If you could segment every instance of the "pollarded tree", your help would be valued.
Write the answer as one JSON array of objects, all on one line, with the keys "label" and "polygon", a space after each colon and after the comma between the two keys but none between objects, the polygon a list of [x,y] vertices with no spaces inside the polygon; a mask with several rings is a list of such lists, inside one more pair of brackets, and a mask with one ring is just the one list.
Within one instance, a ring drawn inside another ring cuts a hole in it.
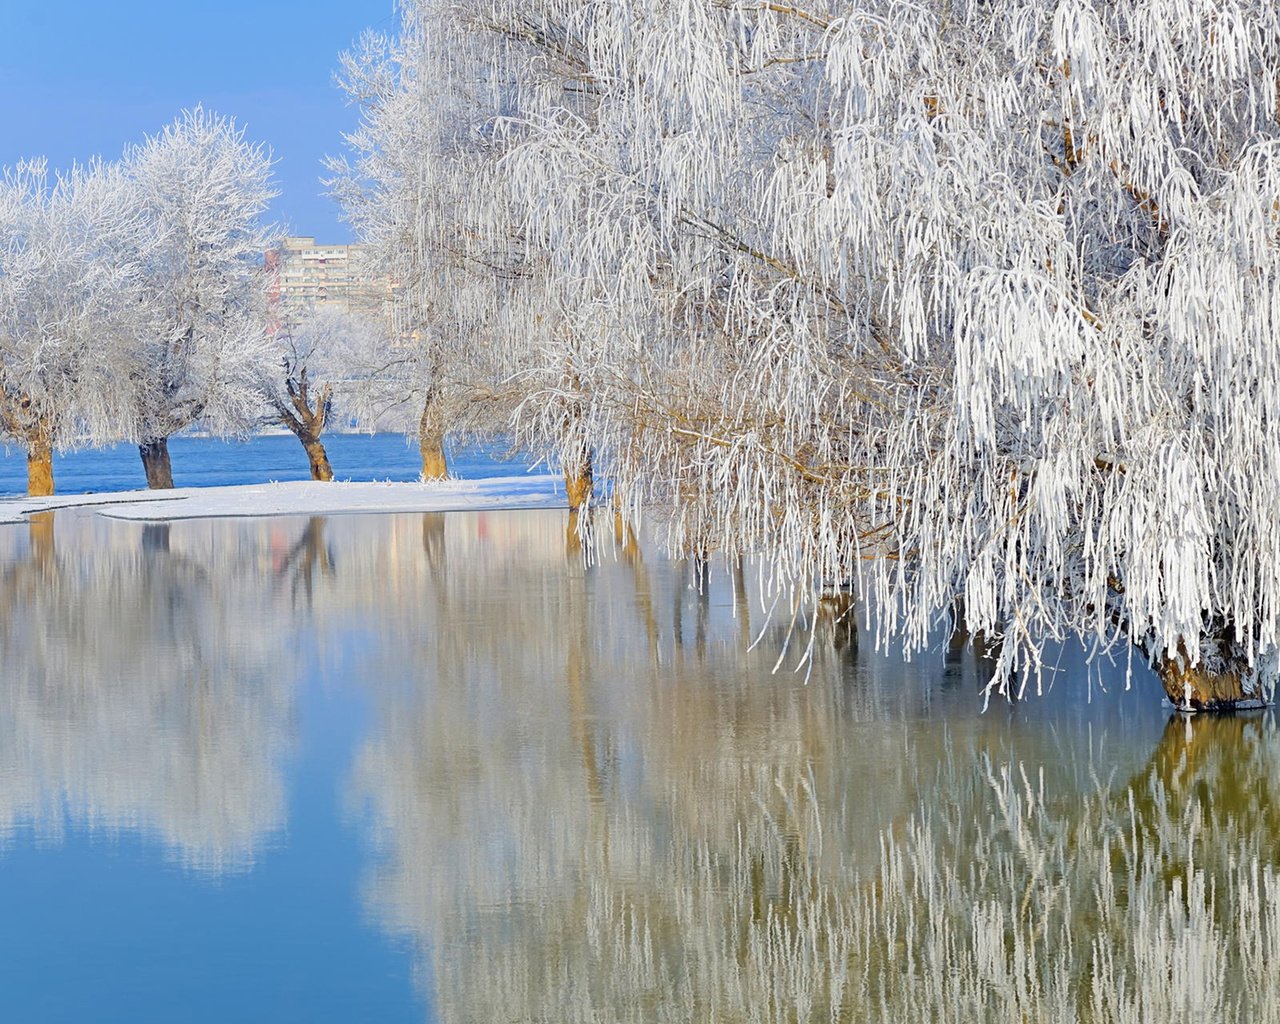
[{"label": "pollarded tree", "polygon": [[139,260],[146,252],[146,237],[139,219],[129,213],[126,182],[117,166],[96,164],[73,170],[51,181],[44,163],[28,163],[6,172],[0,183],[0,429],[27,452],[29,493],[36,496],[54,493],[52,453],[57,448],[116,440],[132,432],[131,410],[118,397],[129,388],[133,367],[127,342],[137,313]]},{"label": "pollarded tree", "polygon": [[[445,475],[445,433],[501,433],[510,429],[510,413],[524,395],[531,353],[544,351],[559,319],[545,314],[556,305],[545,294],[541,255],[527,247],[517,210],[511,210],[501,159],[510,142],[497,128],[500,118],[520,114],[523,97],[506,52],[516,43],[499,32],[477,31],[476,10],[446,2],[404,0],[398,35],[367,35],[358,49],[342,56],[342,84],[361,111],[361,124],[347,139],[353,159],[333,162],[331,187],[372,258],[395,282],[391,308],[399,339],[386,366],[387,383],[398,389],[401,403],[413,403],[424,478]],[[381,404],[391,406],[389,390]]]},{"label": "pollarded tree", "polygon": [[273,195],[270,154],[248,140],[233,120],[196,108],[127,153],[125,163],[155,248],[145,264],[145,306],[149,322],[138,338],[139,362],[146,370],[130,398],[136,407],[137,437],[149,487],[173,487],[167,438],[198,421],[216,432],[235,432],[252,424],[260,411],[259,371],[271,361],[263,256],[274,242],[274,232],[261,219]]},{"label": "pollarded tree", "polygon": [[312,480],[332,481],[333,473],[321,436],[335,408],[356,419],[367,419],[370,401],[375,403],[382,386],[374,365],[387,361],[389,345],[385,333],[372,318],[320,309],[301,321],[281,324],[273,335],[279,361],[274,374],[262,376],[261,390],[277,421],[287,427],[300,441],[308,456]]},{"label": "pollarded tree", "polygon": [[397,39],[371,34],[362,39],[360,48],[342,56],[344,90],[361,108],[361,124],[347,139],[357,159],[330,162],[334,175],[330,185],[366,249],[370,263],[384,269],[394,283],[390,315],[403,344],[381,378],[393,388],[387,395],[396,405],[414,403],[420,408],[418,435],[423,479],[437,479],[448,475],[444,444],[449,390],[442,380],[449,354],[432,315],[431,291],[423,286],[431,276],[434,248],[423,232],[436,198],[436,183],[427,179],[435,141],[431,132],[432,108],[419,86],[417,60],[420,38],[407,28]]},{"label": "pollarded tree", "polygon": [[[510,85],[498,173],[526,245],[545,272],[547,305],[527,304],[528,326],[553,317],[575,346],[570,376],[561,350],[548,348],[524,408],[527,422],[546,424],[572,398],[586,439],[627,500],[667,510],[673,546],[763,552],[775,567],[775,587],[809,589],[822,580],[859,578],[882,637],[897,634],[918,649],[961,599],[971,631],[1005,636],[999,680],[1036,671],[1045,641],[1077,634],[1100,654],[1136,643],[1157,665],[1170,698],[1186,707],[1217,707],[1271,692],[1280,640],[1280,322],[1280,12],[1260,0],[995,1],[867,0],[806,6],[738,0],[679,0],[666,4],[458,3],[432,7],[452,31],[516,38],[495,77]],[[547,89],[545,70],[570,61],[578,88],[572,97]]]}]

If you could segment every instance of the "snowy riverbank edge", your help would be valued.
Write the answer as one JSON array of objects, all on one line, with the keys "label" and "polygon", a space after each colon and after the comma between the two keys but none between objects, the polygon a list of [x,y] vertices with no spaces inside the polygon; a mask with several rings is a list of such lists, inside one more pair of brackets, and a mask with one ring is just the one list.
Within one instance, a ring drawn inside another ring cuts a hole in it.
[{"label": "snowy riverbank edge", "polygon": [[68,508],[89,509],[108,518],[146,522],[214,518],[365,513],[396,513],[563,508],[567,503],[560,479],[547,473],[519,476],[471,480],[447,480],[427,482],[323,482],[307,481],[173,489],[165,491],[141,490],[44,497],[23,497],[0,500],[0,524],[24,523],[31,514]]}]

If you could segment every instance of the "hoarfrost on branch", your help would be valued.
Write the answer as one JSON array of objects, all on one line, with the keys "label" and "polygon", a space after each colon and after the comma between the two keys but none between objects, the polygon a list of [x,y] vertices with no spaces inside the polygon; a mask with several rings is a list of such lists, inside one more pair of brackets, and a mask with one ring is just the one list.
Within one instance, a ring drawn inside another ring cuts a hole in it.
[{"label": "hoarfrost on branch", "polygon": [[587,451],[625,511],[663,510],[674,548],[755,553],[772,566],[771,584],[784,592],[857,579],[881,634],[920,648],[939,620],[962,614],[968,628],[1004,637],[1000,681],[1034,670],[1047,639],[1080,634],[1099,653],[1136,641],[1161,666],[1239,677],[1246,693],[1273,685],[1280,618],[1280,125],[1280,12],[1262,0],[826,2],[810,5],[708,0],[584,5],[570,0],[405,0],[400,35],[370,38],[343,65],[346,83],[365,115],[333,184],[360,231],[395,260],[411,295],[431,298],[433,378],[497,396],[526,443],[567,461]]}]

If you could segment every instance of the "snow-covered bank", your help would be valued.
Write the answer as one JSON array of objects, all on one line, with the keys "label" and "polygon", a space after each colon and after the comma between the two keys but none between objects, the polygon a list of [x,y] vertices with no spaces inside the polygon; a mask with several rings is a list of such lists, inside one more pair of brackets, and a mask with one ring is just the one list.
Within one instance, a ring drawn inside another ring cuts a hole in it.
[{"label": "snow-covered bank", "polygon": [[32,513],[67,508],[91,508],[105,517],[139,521],[162,521],[201,518],[392,512],[435,512],[489,509],[564,508],[564,489],[557,477],[545,473],[477,480],[448,480],[426,483],[378,482],[291,482],[151,491],[143,490],[35,498],[25,497],[0,501],[0,523],[21,523]]}]

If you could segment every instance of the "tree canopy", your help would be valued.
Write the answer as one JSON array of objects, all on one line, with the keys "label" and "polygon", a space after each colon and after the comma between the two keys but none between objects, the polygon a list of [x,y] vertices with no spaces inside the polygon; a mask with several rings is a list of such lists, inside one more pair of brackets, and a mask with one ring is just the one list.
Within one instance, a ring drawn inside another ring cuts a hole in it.
[{"label": "tree canopy", "polygon": [[52,492],[52,449],[129,440],[141,445],[149,482],[172,486],[165,443],[169,435],[196,422],[219,432],[243,431],[256,422],[262,403],[258,370],[271,355],[263,254],[276,236],[262,219],[272,192],[270,154],[248,141],[233,120],[195,108],[112,163],[98,161],[51,177],[43,161],[29,162],[8,170],[0,184],[0,428],[28,452],[32,493]]},{"label": "tree canopy", "polygon": [[771,565],[779,592],[856,579],[881,633],[923,647],[940,620],[962,614],[968,628],[1004,638],[1000,679],[1032,676],[1046,640],[1079,634],[1099,654],[1136,642],[1160,667],[1172,698],[1200,706],[1273,685],[1280,618],[1280,438],[1278,434],[1280,281],[1280,15],[1271,3],[1179,0],[776,4],[737,0],[582,4],[565,0],[407,0],[400,34],[369,40],[346,64],[353,94],[366,106],[345,193],[356,224],[408,224],[422,264],[448,270],[432,278],[434,302],[463,307],[505,362],[483,371],[520,384],[513,411],[523,439],[565,459],[585,446],[626,510],[661,510],[675,548],[754,553]]}]

